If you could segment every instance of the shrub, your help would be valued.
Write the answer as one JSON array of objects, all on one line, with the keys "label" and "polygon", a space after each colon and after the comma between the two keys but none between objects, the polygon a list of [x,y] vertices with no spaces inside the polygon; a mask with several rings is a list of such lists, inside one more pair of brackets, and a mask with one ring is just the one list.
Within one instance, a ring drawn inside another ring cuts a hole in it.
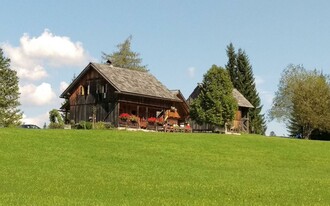
[{"label": "shrub", "polygon": [[131,115],[130,118],[129,118],[132,123],[134,123],[138,122],[138,118],[134,115]]},{"label": "shrub", "polygon": [[94,125],[94,129],[106,129],[105,123],[100,121],[101,122],[96,122]]},{"label": "shrub", "polygon": [[74,120],[72,120],[70,121],[71,129],[77,129],[77,123],[76,125]]},{"label": "shrub", "polygon": [[112,126],[112,123],[108,122],[104,122],[104,125],[106,129],[114,129],[115,128],[113,124]]},{"label": "shrub", "polygon": [[64,129],[64,124],[62,123],[57,123],[51,122],[48,126],[49,129]]},{"label": "shrub", "polygon": [[82,121],[81,120],[77,126],[77,129],[89,129],[87,130],[92,129],[92,123],[90,122]]}]

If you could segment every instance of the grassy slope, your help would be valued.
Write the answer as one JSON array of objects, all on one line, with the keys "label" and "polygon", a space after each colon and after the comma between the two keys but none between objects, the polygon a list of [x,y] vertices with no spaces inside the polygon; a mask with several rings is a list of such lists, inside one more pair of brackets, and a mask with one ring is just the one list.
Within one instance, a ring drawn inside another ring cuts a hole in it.
[{"label": "grassy slope", "polygon": [[99,205],[161,205],[222,205],[226,204],[257,205],[323,205],[330,204],[330,142],[294,140],[247,135],[238,136],[211,134],[177,134],[112,131],[43,130],[5,129],[0,129],[0,205],[19,204],[37,205],[62,204]]}]

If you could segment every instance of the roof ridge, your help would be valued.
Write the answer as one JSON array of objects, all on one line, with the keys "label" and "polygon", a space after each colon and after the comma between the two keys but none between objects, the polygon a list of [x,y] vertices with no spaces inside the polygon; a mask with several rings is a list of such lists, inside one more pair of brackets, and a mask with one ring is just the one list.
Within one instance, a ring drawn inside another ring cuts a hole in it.
[{"label": "roof ridge", "polygon": [[119,69],[125,69],[129,71],[136,72],[140,72],[150,74],[149,71],[145,71],[132,69],[128,68],[113,66],[113,65],[111,66],[110,64],[104,63],[91,62],[91,64],[98,65],[108,66],[112,68]]}]

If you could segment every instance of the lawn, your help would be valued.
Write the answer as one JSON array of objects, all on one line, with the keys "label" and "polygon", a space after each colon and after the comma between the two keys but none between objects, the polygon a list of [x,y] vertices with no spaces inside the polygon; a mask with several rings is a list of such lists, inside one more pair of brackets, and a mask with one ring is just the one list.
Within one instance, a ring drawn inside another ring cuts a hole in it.
[{"label": "lawn", "polygon": [[0,129],[0,205],[330,205],[330,142],[299,140],[248,135],[196,134],[127,132],[114,130],[39,130],[17,129]]}]

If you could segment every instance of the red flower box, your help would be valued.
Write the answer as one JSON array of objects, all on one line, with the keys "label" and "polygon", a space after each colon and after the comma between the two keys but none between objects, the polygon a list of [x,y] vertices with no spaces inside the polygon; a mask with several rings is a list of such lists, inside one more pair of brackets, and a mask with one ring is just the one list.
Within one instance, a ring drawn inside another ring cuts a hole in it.
[{"label": "red flower box", "polygon": [[147,119],[148,123],[150,123],[154,124],[155,123],[157,119],[154,117],[150,117],[149,119],[148,117],[148,121]]},{"label": "red flower box", "polygon": [[127,113],[123,113],[119,115],[119,118],[123,121],[127,121],[130,117],[131,116]]}]

